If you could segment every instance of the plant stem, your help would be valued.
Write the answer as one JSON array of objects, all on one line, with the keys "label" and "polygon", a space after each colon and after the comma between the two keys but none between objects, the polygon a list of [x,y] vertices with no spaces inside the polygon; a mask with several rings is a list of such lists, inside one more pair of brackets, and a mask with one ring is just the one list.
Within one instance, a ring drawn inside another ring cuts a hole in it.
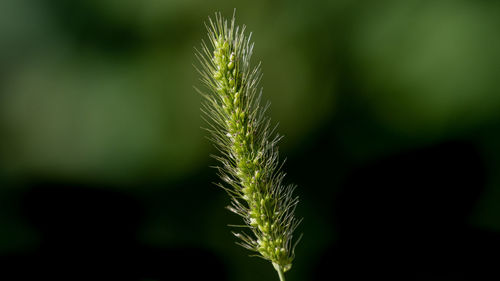
[{"label": "plant stem", "polygon": [[285,281],[284,273],[283,268],[279,265],[275,263],[273,263],[273,265],[279,276],[280,281]]}]

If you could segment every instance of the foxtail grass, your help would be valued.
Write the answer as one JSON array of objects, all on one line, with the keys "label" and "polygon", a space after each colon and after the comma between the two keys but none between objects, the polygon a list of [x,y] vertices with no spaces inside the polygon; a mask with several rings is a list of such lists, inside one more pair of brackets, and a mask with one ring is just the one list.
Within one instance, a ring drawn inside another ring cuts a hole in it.
[{"label": "foxtail grass", "polygon": [[266,112],[269,107],[269,102],[261,106],[262,92],[259,83],[262,77],[261,64],[251,65],[251,58],[254,45],[251,39],[251,33],[247,35],[245,26],[236,26],[234,14],[230,21],[222,17],[220,13],[216,13],[214,19],[210,18],[206,24],[208,35],[208,43],[202,39],[201,48],[194,51],[200,65],[195,66],[201,76],[201,81],[205,87],[204,91],[197,89],[204,99],[202,106],[202,115],[208,126],[209,137],[219,152],[218,155],[211,155],[220,163],[216,168],[222,182],[216,184],[226,191],[232,201],[227,208],[232,212],[242,217],[244,224],[232,232],[238,239],[238,244],[251,251],[257,256],[269,261],[278,273],[280,280],[284,281],[284,273],[291,269],[295,254],[295,246],[300,239],[294,239],[294,232],[300,222],[294,214],[299,198],[293,195],[296,185],[285,185],[283,181],[286,174],[282,171],[283,163],[279,158],[278,143],[281,138]]}]

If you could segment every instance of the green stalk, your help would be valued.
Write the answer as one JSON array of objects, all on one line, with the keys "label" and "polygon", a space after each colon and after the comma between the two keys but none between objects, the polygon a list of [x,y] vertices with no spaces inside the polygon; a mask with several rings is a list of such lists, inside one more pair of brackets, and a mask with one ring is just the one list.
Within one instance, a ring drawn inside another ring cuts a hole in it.
[{"label": "green stalk", "polygon": [[280,268],[282,267],[276,264],[274,262],[273,265],[279,276],[280,281],[285,281],[284,273],[282,268]]}]

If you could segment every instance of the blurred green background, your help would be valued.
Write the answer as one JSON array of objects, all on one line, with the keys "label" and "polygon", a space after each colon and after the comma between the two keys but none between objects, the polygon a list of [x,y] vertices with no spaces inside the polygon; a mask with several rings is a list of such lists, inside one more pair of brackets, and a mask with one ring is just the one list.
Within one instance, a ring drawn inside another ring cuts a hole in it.
[{"label": "blurred green background", "polygon": [[[298,231],[304,233],[289,280],[311,280],[328,249],[338,244],[337,212],[332,209],[349,175],[386,157],[458,140],[472,145],[484,167],[479,170],[485,175],[468,188],[479,195],[460,219],[463,226],[500,233],[500,34],[500,4],[496,1],[296,1],[240,1],[153,0],[135,1],[97,0],[2,0],[0,7],[0,255],[11,261],[33,260],[37,253],[54,257],[54,252],[42,250],[52,236],[62,232],[75,238],[64,245],[74,246],[87,239],[107,252],[106,243],[123,234],[131,237],[116,248],[135,246],[151,249],[181,251],[183,263],[204,269],[205,257],[192,259],[188,249],[202,250],[218,261],[226,280],[277,280],[272,267],[260,259],[247,257],[248,253],[236,246],[227,224],[239,221],[222,207],[228,204],[227,196],[210,183],[218,180],[210,166],[216,162],[207,155],[215,152],[201,128],[200,107],[201,99],[191,87],[200,85],[195,71],[193,49],[206,36],[203,22],[217,10],[229,18],[236,7],[237,23],[247,25],[255,42],[254,62],[263,61],[263,98],[272,102],[269,113],[285,137],[280,146],[281,155],[286,158],[287,182],[297,183],[301,201],[297,213],[306,219]],[[128,203],[115,207],[121,195],[129,199],[139,212],[114,213],[108,217],[124,223],[115,225],[108,220],[96,225],[91,222],[110,209],[127,210]],[[453,200],[453,186],[441,193],[445,198],[435,210],[447,209],[447,199]],[[162,280],[165,273],[139,274],[135,280]],[[169,270],[168,260],[176,259],[166,253],[155,271]],[[99,195],[110,200],[96,206],[97,213],[88,215]],[[416,173],[427,165],[424,161],[410,169]],[[54,241],[47,244],[62,250],[64,244]],[[133,230],[125,227],[129,222],[128,214],[134,218]],[[114,236],[106,238],[99,236],[103,228]],[[81,226],[90,236],[80,235]],[[434,280],[455,280],[452,276]],[[65,224],[74,227],[66,233]],[[399,188],[405,189],[405,178]]]}]

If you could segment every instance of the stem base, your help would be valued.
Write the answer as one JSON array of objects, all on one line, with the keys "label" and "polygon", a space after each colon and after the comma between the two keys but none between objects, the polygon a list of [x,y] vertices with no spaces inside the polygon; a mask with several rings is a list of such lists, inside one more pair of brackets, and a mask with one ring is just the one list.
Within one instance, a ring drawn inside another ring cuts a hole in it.
[{"label": "stem base", "polygon": [[279,276],[280,281],[285,281],[284,273],[283,269],[279,264],[273,263],[273,266],[274,268],[277,272]]}]

